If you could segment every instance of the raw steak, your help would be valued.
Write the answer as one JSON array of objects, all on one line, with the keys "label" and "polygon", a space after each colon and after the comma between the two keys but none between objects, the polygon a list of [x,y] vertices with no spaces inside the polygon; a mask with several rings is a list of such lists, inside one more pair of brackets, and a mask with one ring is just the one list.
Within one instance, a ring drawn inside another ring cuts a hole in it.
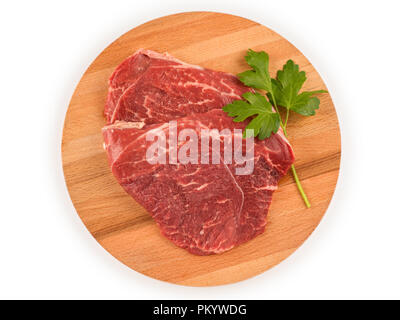
[{"label": "raw steak", "polygon": [[166,54],[162,54],[147,50],[139,50],[116,68],[109,81],[109,91],[105,109],[105,113],[108,123],[113,123],[117,120],[130,121],[142,121],[146,123],[160,123],[195,113],[203,113],[213,109],[220,108],[234,100],[241,99],[241,94],[252,89],[242,85],[234,75],[222,72],[207,69],[182,62]]},{"label": "raw steak", "polygon": [[[240,165],[224,163],[223,154],[219,155],[221,164],[150,164],[146,159],[146,151],[152,142],[146,141],[146,133],[152,130],[162,130],[168,138],[168,121],[176,120],[178,124],[178,131],[191,128],[199,132],[200,128],[219,129],[244,129],[245,123],[235,123],[220,109],[226,104],[241,97],[244,92],[251,90],[240,83],[236,77],[227,73],[209,70],[182,62],[166,54],[161,54],[147,50],[139,50],[116,68],[109,81],[109,91],[104,112],[109,125],[103,129],[105,144],[113,174],[125,190],[152,215],[164,235],[178,246],[198,255],[204,255],[223,252],[251,239],[264,231],[267,214],[273,192],[277,187],[278,181],[287,171],[294,159],[291,147],[281,131],[262,141],[255,139],[254,152],[254,172],[249,175],[236,175],[235,169]],[[166,157],[170,157],[167,148]]]},{"label": "raw steak", "polygon": [[[113,174],[125,190],[150,213],[160,227],[162,234],[178,246],[183,248],[194,254],[203,255],[223,252],[251,239],[265,230],[266,218],[273,191],[277,188],[278,181],[287,171],[294,159],[292,150],[286,139],[278,133],[270,138],[254,144],[254,172],[249,175],[236,175],[235,170],[238,164],[224,164],[222,146],[220,156],[221,164],[150,164],[146,159],[146,152],[153,142],[146,141],[146,134],[151,130],[162,130],[167,138],[166,153],[167,161],[169,156],[168,147],[169,128],[167,123],[148,125],[130,122],[118,122],[103,128],[105,144]],[[245,125],[234,122],[221,109],[177,119],[177,132],[186,129],[194,129],[200,137],[200,128],[230,129],[233,137],[234,128],[243,129]],[[208,146],[211,155],[211,141]],[[245,148],[245,140],[243,140],[243,151]],[[197,148],[201,149],[199,140]]]}]

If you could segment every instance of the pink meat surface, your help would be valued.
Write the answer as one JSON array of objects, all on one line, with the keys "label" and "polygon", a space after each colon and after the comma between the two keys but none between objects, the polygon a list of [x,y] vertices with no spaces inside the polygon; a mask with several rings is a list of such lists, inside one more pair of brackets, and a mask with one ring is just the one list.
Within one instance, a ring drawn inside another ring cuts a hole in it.
[{"label": "pink meat surface", "polygon": [[[279,133],[270,138],[254,144],[254,172],[249,175],[236,175],[235,169],[244,165],[232,164],[224,164],[222,147],[224,139],[220,137],[221,145],[220,164],[200,164],[200,157],[197,164],[150,164],[146,159],[146,152],[153,142],[146,140],[146,134],[151,130],[162,130],[167,138],[166,159],[169,159],[169,130],[168,123],[146,125],[140,129],[131,122],[118,122],[104,128],[103,133],[110,164],[113,173],[122,187],[148,211],[160,227],[161,233],[178,246],[194,254],[205,255],[223,252],[251,239],[264,231],[268,209],[271,202],[273,191],[277,189],[278,181],[287,171],[293,161],[292,150],[286,140]],[[200,135],[201,128],[230,129],[233,137],[234,129],[242,128],[243,124],[236,124],[221,110],[213,110],[206,113],[189,116],[177,120],[177,129],[178,133],[185,129],[192,129]],[[212,154],[210,138],[208,146],[210,155]],[[199,140],[198,145],[199,151],[201,147]],[[245,139],[242,146],[245,148]]]},{"label": "pink meat surface", "polygon": [[113,123],[118,120],[129,121],[142,121],[146,123],[158,123],[196,113],[203,113],[213,109],[220,108],[234,100],[241,99],[241,95],[251,89],[242,85],[234,75],[222,72],[207,69],[182,62],[170,56],[147,50],[139,50],[116,68],[109,81],[109,92],[105,109],[105,113],[108,123]]},{"label": "pink meat surface", "polygon": [[[248,175],[236,175],[236,168],[242,165],[225,163],[221,151],[219,164],[202,164],[198,163],[176,164],[150,164],[146,159],[146,152],[152,143],[146,140],[146,134],[151,130],[162,130],[168,139],[168,121],[177,120],[178,130],[192,129],[199,133],[201,128],[216,129],[231,129],[233,138],[233,129],[244,129],[245,123],[235,123],[220,109],[233,100],[240,99],[243,93],[252,90],[245,86],[233,75],[222,72],[209,70],[182,62],[169,55],[146,50],[139,50],[116,68],[109,81],[109,91],[104,112],[109,125],[103,128],[105,147],[113,174],[124,189],[129,194],[150,213],[159,226],[162,234],[178,246],[198,255],[205,255],[224,252],[253,238],[264,231],[269,206],[271,202],[273,191],[277,189],[278,181],[287,171],[294,160],[292,148],[281,131],[262,141],[255,139],[254,150],[254,171]],[[170,155],[167,147],[165,156],[168,160]]]}]

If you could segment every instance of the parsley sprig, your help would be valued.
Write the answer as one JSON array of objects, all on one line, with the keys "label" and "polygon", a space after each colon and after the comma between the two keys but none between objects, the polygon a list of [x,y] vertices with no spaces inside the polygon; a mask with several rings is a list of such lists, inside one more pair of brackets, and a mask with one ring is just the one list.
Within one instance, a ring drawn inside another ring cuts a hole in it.
[{"label": "parsley sprig", "polygon": [[[315,111],[319,108],[320,100],[313,95],[328,92],[324,90],[308,91],[300,91],[306,79],[306,75],[304,71],[299,71],[299,66],[289,59],[280,71],[277,72],[276,78],[271,78],[269,71],[269,55],[263,51],[258,52],[248,49],[245,59],[252,69],[238,74],[239,80],[247,86],[266,91],[266,96],[256,92],[247,92],[243,94],[244,100],[236,100],[222,108],[229,116],[234,117],[234,122],[241,122],[251,117],[251,120],[246,127],[246,129],[252,129],[243,131],[246,138],[246,132],[262,140],[271,136],[272,133],[276,133],[281,127],[286,137],[288,136],[286,128],[289,118],[290,111],[298,113],[304,116],[310,116],[315,115]],[[303,189],[293,164],[291,167],[294,178],[299,191],[307,207],[311,206],[309,201]],[[279,108],[286,109],[285,120],[282,119]]]}]

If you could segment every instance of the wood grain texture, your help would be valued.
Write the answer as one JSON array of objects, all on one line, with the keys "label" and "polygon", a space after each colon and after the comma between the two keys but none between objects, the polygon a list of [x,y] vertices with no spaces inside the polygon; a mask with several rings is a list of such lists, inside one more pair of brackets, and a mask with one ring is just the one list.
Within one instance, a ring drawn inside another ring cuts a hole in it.
[{"label": "wood grain texture", "polygon": [[146,211],[124,192],[112,175],[102,145],[101,129],[104,125],[103,109],[107,93],[108,79],[115,67],[140,47],[160,52],[168,52],[177,58],[186,62],[236,74],[248,68],[243,58],[247,49],[264,50],[270,54],[270,68],[273,75],[290,57],[308,74],[304,90],[326,89],[325,85],[309,61],[292,45],[278,34],[259,24],[237,16],[206,12],[192,12],[167,16],[151,21],[133,29],[119,38],[103,51],[90,66],[83,76],[73,95],[65,120],[62,147],[64,174],[71,198],[80,217],[90,232],[107,251],[132,269],[154,278],[182,285],[201,286],[221,285],[242,280],[263,272],[286,258],[303,243],[319,223],[327,208],[335,188],[340,164],[340,131],[334,107],[329,94],[321,95],[321,108],[313,118],[292,115],[288,126],[289,138],[295,150],[297,170],[313,207],[306,210],[290,173],[282,179],[274,195],[267,221],[266,232],[249,242],[221,255],[205,256],[195,256],[177,247],[161,235],[155,223]]}]

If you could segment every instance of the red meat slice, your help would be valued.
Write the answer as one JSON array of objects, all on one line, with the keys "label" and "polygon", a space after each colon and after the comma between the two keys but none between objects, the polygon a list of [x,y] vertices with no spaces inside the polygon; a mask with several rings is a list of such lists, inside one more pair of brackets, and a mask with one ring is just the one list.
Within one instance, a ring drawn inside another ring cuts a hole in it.
[{"label": "red meat slice", "polygon": [[[267,214],[273,192],[277,187],[278,181],[287,171],[294,159],[292,150],[286,139],[280,133],[254,144],[254,172],[249,175],[236,175],[235,169],[244,165],[232,164],[223,164],[223,148],[221,147],[220,164],[150,164],[146,159],[146,152],[152,143],[146,140],[146,134],[152,130],[162,130],[167,138],[166,151],[167,160],[169,156],[168,146],[169,128],[167,123],[147,125],[140,129],[143,123],[118,122],[103,129],[105,144],[113,174],[124,189],[151,214],[159,226],[162,234],[178,246],[198,255],[205,255],[223,252],[251,239],[264,231]],[[233,134],[235,128],[243,129],[244,124],[236,124],[221,110],[213,110],[208,113],[185,117],[177,120],[177,130],[193,129],[200,138],[200,128],[230,129]],[[201,148],[199,140],[197,148]],[[212,154],[210,142],[209,147]]]},{"label": "red meat slice", "polygon": [[118,120],[129,121],[143,121],[147,123],[160,123],[195,113],[203,113],[213,109],[220,108],[234,100],[241,99],[241,95],[251,89],[242,85],[236,77],[227,73],[207,69],[182,62],[170,56],[147,50],[140,50],[127,59],[115,70],[110,79],[110,86],[105,111],[108,123],[113,123]]}]

